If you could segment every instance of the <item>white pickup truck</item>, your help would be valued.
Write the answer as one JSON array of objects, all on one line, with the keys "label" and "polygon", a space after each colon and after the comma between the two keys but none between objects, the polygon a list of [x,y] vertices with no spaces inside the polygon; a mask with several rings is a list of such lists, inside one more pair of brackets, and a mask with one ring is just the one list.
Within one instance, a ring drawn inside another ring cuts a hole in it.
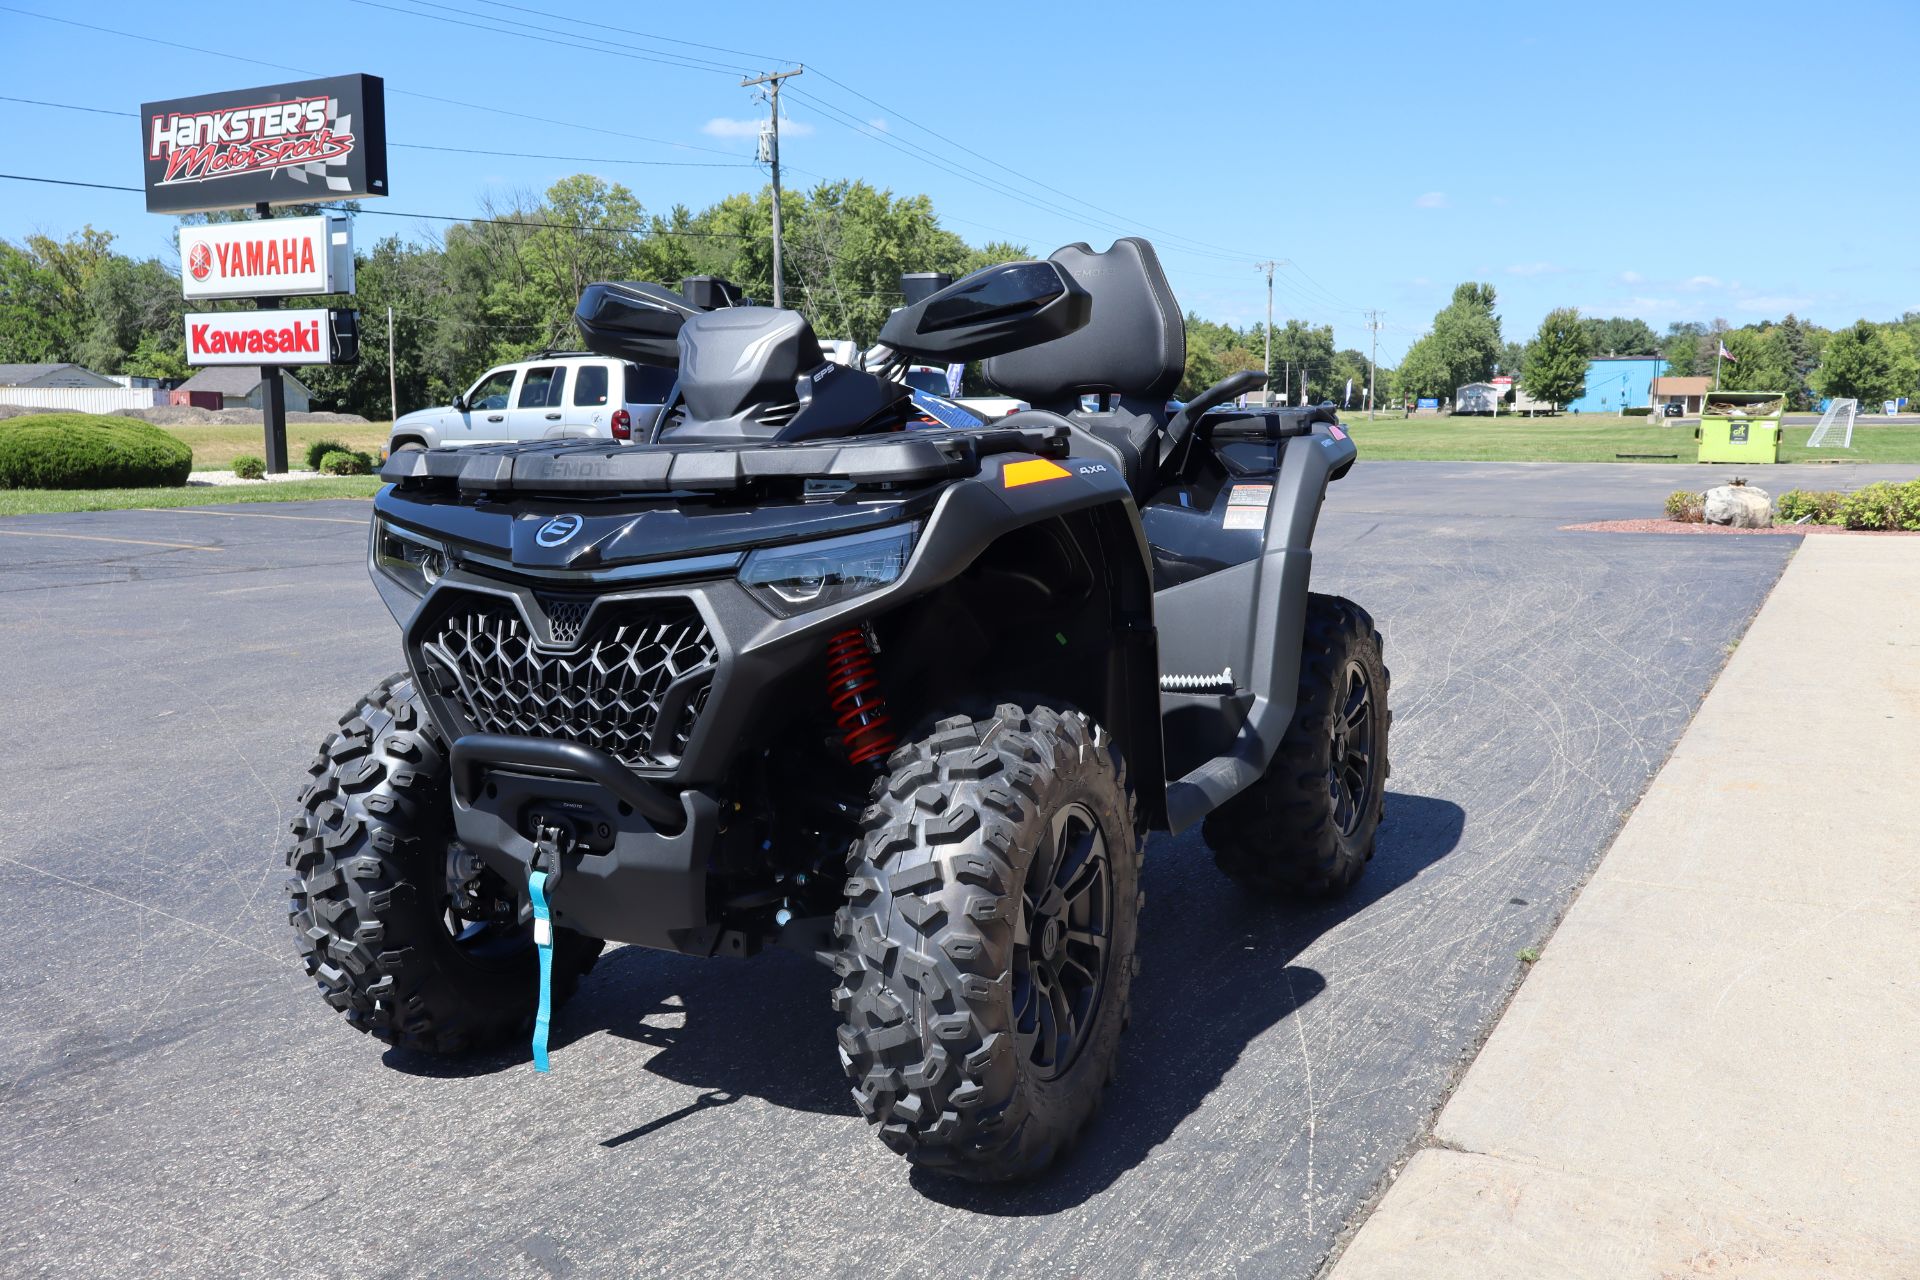
[{"label": "white pickup truck", "polygon": [[675,381],[674,371],[586,353],[556,351],[491,368],[450,405],[411,412],[394,421],[389,440],[389,452],[557,438],[645,439]]}]

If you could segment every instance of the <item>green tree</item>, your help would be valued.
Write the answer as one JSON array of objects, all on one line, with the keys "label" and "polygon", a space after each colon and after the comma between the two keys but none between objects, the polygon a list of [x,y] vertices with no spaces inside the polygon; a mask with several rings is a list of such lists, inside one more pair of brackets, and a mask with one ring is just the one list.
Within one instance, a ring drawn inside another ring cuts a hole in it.
[{"label": "green tree", "polygon": [[1409,349],[1395,373],[1394,387],[1397,394],[1410,401],[1420,397],[1450,397],[1459,384],[1452,380],[1452,372],[1434,335],[1430,333],[1417,340]]},{"label": "green tree", "polygon": [[156,334],[148,334],[140,339],[139,343],[122,364],[121,372],[138,377],[147,377],[165,380],[186,380],[194,372],[187,362],[183,336],[176,335],[169,339]]},{"label": "green tree", "polygon": [[1778,326],[1762,326],[1729,330],[1720,336],[1733,359],[1722,362],[1720,387],[1726,390],[1767,391],[1791,394],[1793,379],[1785,343]]},{"label": "green tree", "polygon": [[1660,339],[1645,322],[1636,318],[1615,316],[1603,319],[1595,317],[1583,317],[1581,323],[1587,334],[1589,353],[1594,355],[1632,356],[1657,354],[1660,349]]},{"label": "green tree", "polygon": [[1706,330],[1704,325],[1697,322],[1675,322],[1669,325],[1667,333],[1661,340],[1659,353],[1668,363],[1667,377],[1697,376],[1700,372],[1699,361],[1699,345]]},{"label": "green tree", "polygon": [[1850,327],[1836,331],[1825,346],[1822,363],[1813,378],[1813,386],[1824,396],[1858,398],[1863,408],[1900,395],[1912,395],[1920,378],[1920,363],[1903,335],[1896,335],[1887,328],[1861,319]]},{"label": "green tree", "polygon": [[78,344],[81,315],[64,293],[60,276],[28,249],[0,240],[0,362],[15,363],[57,362],[71,359]]},{"label": "green tree", "polygon": [[1522,386],[1531,397],[1560,408],[1584,394],[1592,330],[1583,323],[1576,308],[1563,308],[1552,311],[1544,318],[1536,335],[1527,347],[1523,365]]},{"label": "green tree", "polygon": [[1444,391],[1421,393],[1451,395],[1459,386],[1491,378],[1504,350],[1499,317],[1494,312],[1496,297],[1492,284],[1467,282],[1456,287],[1449,305],[1436,314],[1428,339],[1432,344],[1432,352],[1446,369]]}]

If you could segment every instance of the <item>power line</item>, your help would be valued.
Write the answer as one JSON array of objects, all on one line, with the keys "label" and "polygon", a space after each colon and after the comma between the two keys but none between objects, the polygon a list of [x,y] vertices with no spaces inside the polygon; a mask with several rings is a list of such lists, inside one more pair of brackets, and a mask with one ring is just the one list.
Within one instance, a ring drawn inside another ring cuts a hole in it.
[{"label": "power line", "polygon": [[[736,152],[538,115],[426,93],[395,88],[393,94],[457,107],[643,142],[737,158]],[[322,74],[315,70],[253,58],[219,49],[184,43],[31,11],[0,3],[0,10],[38,19],[148,44],[159,45],[311,77]]]},{"label": "power line", "polygon": [[[796,88],[792,93],[826,113],[836,123],[944,171],[1041,210],[1076,221],[1089,221],[1086,215],[1011,189],[1003,182],[971,169],[944,161],[914,142],[891,139],[835,104]],[[500,35],[537,41],[606,56],[633,58],[710,71],[737,70],[704,59],[703,65],[542,34],[529,35],[480,22],[405,9],[375,0],[352,0],[356,4]],[[1239,262],[1243,255],[1131,219],[1033,179],[902,116],[908,123],[1035,186],[1052,191],[1076,203],[1124,220],[1125,224],[1103,223],[1106,228],[1124,235],[1136,229],[1155,231],[1177,242],[1166,247],[1192,255]],[[635,29],[581,19],[525,6],[501,5],[521,12],[650,39],[660,38]],[[480,17],[474,13],[427,0],[410,0],[412,4]],[[885,111],[892,109],[834,78],[822,76]],[[543,30],[512,19],[492,19],[517,27]]]},{"label": "power line", "polygon": [[[1036,187],[1136,227],[1222,255],[1223,259],[1238,261],[1246,254],[1143,222],[1052,185],[983,154],[952,137],[914,119],[815,66],[811,70],[822,79],[900,121],[950,146]],[[680,44],[762,61],[797,62],[790,58],[775,58],[724,47],[680,40],[655,33],[498,0],[478,0],[490,6],[641,38]],[[793,92],[823,107],[828,105],[821,99],[797,89]],[[437,8],[448,7],[429,0],[411,0],[415,3]]]},{"label": "power line", "polygon": [[[716,162],[656,160],[633,158],[617,158],[508,151],[391,141],[387,145],[392,148],[434,151],[511,158],[523,158],[597,164],[679,167],[755,168],[753,161],[740,160]],[[138,119],[138,113],[0,95],[0,101],[17,102],[44,107]]]},{"label": "power line", "polygon": [[[562,223],[542,219],[447,215],[377,208],[361,207],[345,211],[353,215],[387,216],[454,223],[486,224],[539,229],[554,229],[601,234],[631,235],[644,237],[663,236],[703,239],[753,240],[759,237],[744,233],[680,230],[665,227],[597,226],[590,224]],[[0,173],[0,179],[145,194],[145,187],[98,183],[38,176]]]}]

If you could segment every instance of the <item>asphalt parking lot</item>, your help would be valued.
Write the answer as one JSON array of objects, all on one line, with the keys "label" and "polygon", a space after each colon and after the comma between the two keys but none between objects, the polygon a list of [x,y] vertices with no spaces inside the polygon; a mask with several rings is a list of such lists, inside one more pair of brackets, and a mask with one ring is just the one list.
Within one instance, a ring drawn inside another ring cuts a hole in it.
[{"label": "asphalt parking lot", "polygon": [[[698,962],[626,948],[610,953],[557,1023],[553,1074],[536,1077],[522,1052],[451,1065],[382,1050],[326,1009],[299,970],[285,923],[278,839],[316,740],[363,690],[398,665],[396,633],[364,575],[364,503],[12,518],[0,523],[0,1019],[0,1274],[11,1276],[530,1276],[1311,1275],[1385,1173],[1407,1152],[1517,977],[1517,950],[1540,941],[1656,770],[1799,540],[1560,533],[1566,522],[1653,514],[1663,493],[1708,474],[1697,468],[1365,462],[1333,491],[1316,545],[1315,588],[1356,598],[1382,623],[1394,678],[1393,780],[1377,859],[1354,897],[1317,911],[1250,904],[1230,889],[1194,836],[1150,845],[1133,1027],[1099,1127],[1070,1163],[1038,1185],[982,1191],[912,1174],[859,1121],[834,1057],[827,972],[798,957]],[[1773,468],[1758,483],[1864,483],[1884,468]]]}]

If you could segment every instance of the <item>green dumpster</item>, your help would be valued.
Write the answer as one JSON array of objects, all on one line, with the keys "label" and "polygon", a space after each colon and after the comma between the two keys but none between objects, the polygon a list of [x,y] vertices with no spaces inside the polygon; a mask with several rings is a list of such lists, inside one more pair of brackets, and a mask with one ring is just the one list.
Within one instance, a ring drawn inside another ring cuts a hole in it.
[{"label": "green dumpster", "polygon": [[1769,464],[1779,462],[1780,425],[1786,397],[1780,392],[1716,392],[1706,395],[1700,423],[1696,430],[1699,462]]}]

